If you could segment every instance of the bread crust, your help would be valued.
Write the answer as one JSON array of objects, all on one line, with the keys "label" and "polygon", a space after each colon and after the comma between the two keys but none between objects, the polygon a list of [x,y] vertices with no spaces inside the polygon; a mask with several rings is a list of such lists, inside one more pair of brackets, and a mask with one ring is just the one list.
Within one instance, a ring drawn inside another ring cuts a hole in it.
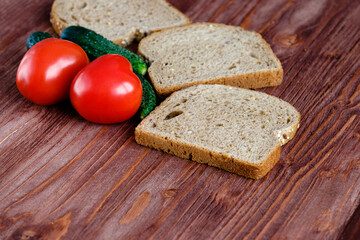
[{"label": "bread crust", "polygon": [[[148,70],[149,76],[154,87],[159,96],[163,97],[167,96],[173,92],[183,88],[195,85],[202,84],[218,84],[229,85],[249,89],[253,89],[267,87],[271,87],[276,86],[281,84],[283,79],[283,69],[280,61],[277,57],[273,52],[269,44],[264,40],[260,34],[255,32],[255,33],[262,41],[264,45],[269,51],[275,60],[277,64],[277,68],[272,70],[266,70],[242,74],[236,75],[231,75],[223,77],[209,79],[188,83],[179,84],[174,86],[168,86],[166,87],[160,86],[157,82],[158,77],[155,69],[153,64],[158,61],[161,61],[161,59],[156,59],[151,65]],[[202,25],[220,27],[224,26],[229,28],[229,26],[225,24],[217,23],[201,22],[192,24],[193,25]],[[145,53],[142,51],[144,43],[149,36],[141,40],[139,44],[138,50],[138,54],[149,60]],[[155,37],[158,35],[162,34],[168,30],[172,29],[185,27],[189,25],[173,27],[159,31],[151,35],[151,37]],[[243,29],[239,27],[237,28]]]},{"label": "bread crust", "polygon": [[[52,5],[51,11],[50,14],[50,21],[52,25],[55,32],[60,36],[62,31],[68,26],[60,17],[57,13],[56,10],[57,4],[57,0],[55,0]],[[135,30],[129,29],[129,31],[127,35],[122,38],[116,39],[109,39],[112,41],[117,44],[122,46],[126,46],[130,45],[133,41],[133,40],[145,37],[145,34],[139,34],[139,32],[136,28]],[[188,22],[177,26],[184,26],[192,23],[192,22],[189,17],[188,17],[165,0],[162,0],[165,4],[174,10],[178,15],[182,15],[182,17]],[[174,27],[167,27],[169,28],[157,29],[150,29],[150,34],[163,30],[168,29]]]},{"label": "bread crust", "polygon": [[67,26],[60,18],[57,13],[56,10],[57,0],[55,0],[52,5],[52,6],[50,14],[50,21],[52,25],[55,32],[60,36],[63,29],[65,29]]},{"label": "bread crust", "polygon": [[267,174],[275,165],[278,161],[280,157],[281,148],[279,144],[274,148],[260,164],[253,164],[240,159],[236,159],[226,154],[209,150],[204,148],[198,147],[194,145],[154,133],[145,131],[142,128],[142,124],[141,122],[135,130],[135,139],[138,144],[149,147],[169,153],[185,159],[187,159],[219,168],[248,178],[257,179],[261,178]]}]

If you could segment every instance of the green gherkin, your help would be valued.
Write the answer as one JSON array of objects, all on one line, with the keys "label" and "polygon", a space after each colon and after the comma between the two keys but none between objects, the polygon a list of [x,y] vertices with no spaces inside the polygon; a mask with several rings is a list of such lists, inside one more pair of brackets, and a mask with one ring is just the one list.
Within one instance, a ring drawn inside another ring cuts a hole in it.
[{"label": "green gherkin", "polygon": [[137,113],[137,114],[140,118],[141,119],[145,118],[156,106],[156,96],[154,90],[149,82],[141,75],[136,72],[134,73],[137,75],[141,82],[143,90],[142,99],[142,101]]},{"label": "green gherkin", "polygon": [[116,44],[97,33],[89,29],[79,26],[70,26],[63,30],[60,38],[71,41],[82,47],[89,57],[90,61],[94,60],[99,57],[108,54],[117,54],[122,56],[128,59],[132,66],[134,71],[138,72],[142,75],[145,75],[147,71],[147,66],[145,62],[141,57],[127,49]]},{"label": "green gherkin", "polygon": [[45,39],[49,38],[53,38],[54,37],[50,34],[46,32],[34,32],[28,37],[26,42],[27,50],[28,50],[37,43]]}]

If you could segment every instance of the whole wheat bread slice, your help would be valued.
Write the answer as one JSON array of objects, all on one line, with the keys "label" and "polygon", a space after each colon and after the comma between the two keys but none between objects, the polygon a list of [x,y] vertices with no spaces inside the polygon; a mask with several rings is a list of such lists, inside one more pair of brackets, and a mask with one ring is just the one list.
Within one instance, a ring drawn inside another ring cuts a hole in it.
[{"label": "whole wheat bread slice", "polygon": [[274,86],[278,85],[282,82],[283,74],[283,70],[280,62],[264,39],[258,33],[251,31],[246,31],[239,27],[210,23],[197,23],[165,30],[152,34],[141,40],[138,51],[142,55],[148,59],[151,64],[148,72],[154,87],[159,95],[167,95],[181,88],[197,84],[221,84],[230,85],[251,89]]},{"label": "whole wheat bread slice", "polygon": [[135,139],[139,144],[167,152],[177,156],[213,166],[250,178],[258,179],[265,175],[279,160],[280,152],[280,146],[286,143],[293,138],[299,125],[300,115],[296,109],[288,103],[280,99],[264,93],[223,85],[197,85],[177,91],[171,95],[137,126],[135,132]]},{"label": "whole wheat bread slice", "polygon": [[51,16],[50,20],[56,33],[60,35],[63,29],[71,25],[79,25],[91,29],[118,44],[125,46],[129,45],[134,39],[139,40],[147,34],[162,29],[191,23],[190,19],[175,8],[165,0],[83,0],[79,1],[75,0],[55,0],[52,7]]}]

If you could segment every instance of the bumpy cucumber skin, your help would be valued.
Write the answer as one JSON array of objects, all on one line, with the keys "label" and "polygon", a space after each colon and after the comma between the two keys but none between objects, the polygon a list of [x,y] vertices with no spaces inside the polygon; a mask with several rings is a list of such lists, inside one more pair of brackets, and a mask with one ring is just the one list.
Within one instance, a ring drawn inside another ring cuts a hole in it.
[{"label": "bumpy cucumber skin", "polygon": [[156,97],[155,92],[150,83],[140,74],[136,72],[133,72],[137,75],[141,82],[143,91],[142,97],[142,101],[137,113],[140,119],[144,119],[156,106]]},{"label": "bumpy cucumber skin", "polygon": [[28,37],[26,42],[27,50],[28,50],[37,43],[45,39],[49,38],[53,38],[54,37],[50,34],[46,32],[34,32]]},{"label": "bumpy cucumber skin", "polygon": [[110,54],[117,54],[122,56],[128,59],[132,65],[134,71],[138,72],[142,75],[145,75],[147,71],[147,66],[143,59],[139,56],[132,52],[116,44],[93,31],[89,29],[79,26],[70,26],[63,30],[60,38],[71,41],[77,44],[82,47],[87,54],[90,60],[91,61],[103,55]]}]

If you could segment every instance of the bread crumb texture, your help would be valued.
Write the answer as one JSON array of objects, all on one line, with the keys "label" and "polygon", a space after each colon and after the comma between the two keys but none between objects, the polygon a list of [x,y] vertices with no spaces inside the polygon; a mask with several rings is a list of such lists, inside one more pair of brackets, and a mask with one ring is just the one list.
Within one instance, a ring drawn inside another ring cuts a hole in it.
[{"label": "bread crumb texture", "polygon": [[79,25],[90,29],[117,43],[125,46],[129,44],[135,39],[139,39],[152,32],[162,29],[190,23],[190,20],[183,14],[167,2],[163,0],[82,0],[77,1],[73,0],[55,0],[53,4],[52,11],[51,21],[56,32],[60,35],[61,31],[68,26],[75,25]]},{"label": "bread crumb texture", "polygon": [[222,168],[229,171],[252,178],[259,178],[266,174],[279,159],[280,151],[280,146],[286,143],[295,135],[300,119],[300,115],[295,108],[285,101],[260,92],[222,85],[199,85],[184,89],[174,93],[169,97],[146,118],[140,124],[136,129],[135,138],[138,143],[168,152],[179,156]]},{"label": "bread crumb texture", "polygon": [[139,52],[152,63],[149,73],[155,87],[159,94],[166,95],[180,88],[196,84],[207,83],[216,83],[237,86],[247,88],[256,88],[280,85],[284,73],[280,62],[260,34],[237,27],[222,24],[208,23],[197,23],[165,30],[153,34],[143,39],[140,43],[139,48]]}]

